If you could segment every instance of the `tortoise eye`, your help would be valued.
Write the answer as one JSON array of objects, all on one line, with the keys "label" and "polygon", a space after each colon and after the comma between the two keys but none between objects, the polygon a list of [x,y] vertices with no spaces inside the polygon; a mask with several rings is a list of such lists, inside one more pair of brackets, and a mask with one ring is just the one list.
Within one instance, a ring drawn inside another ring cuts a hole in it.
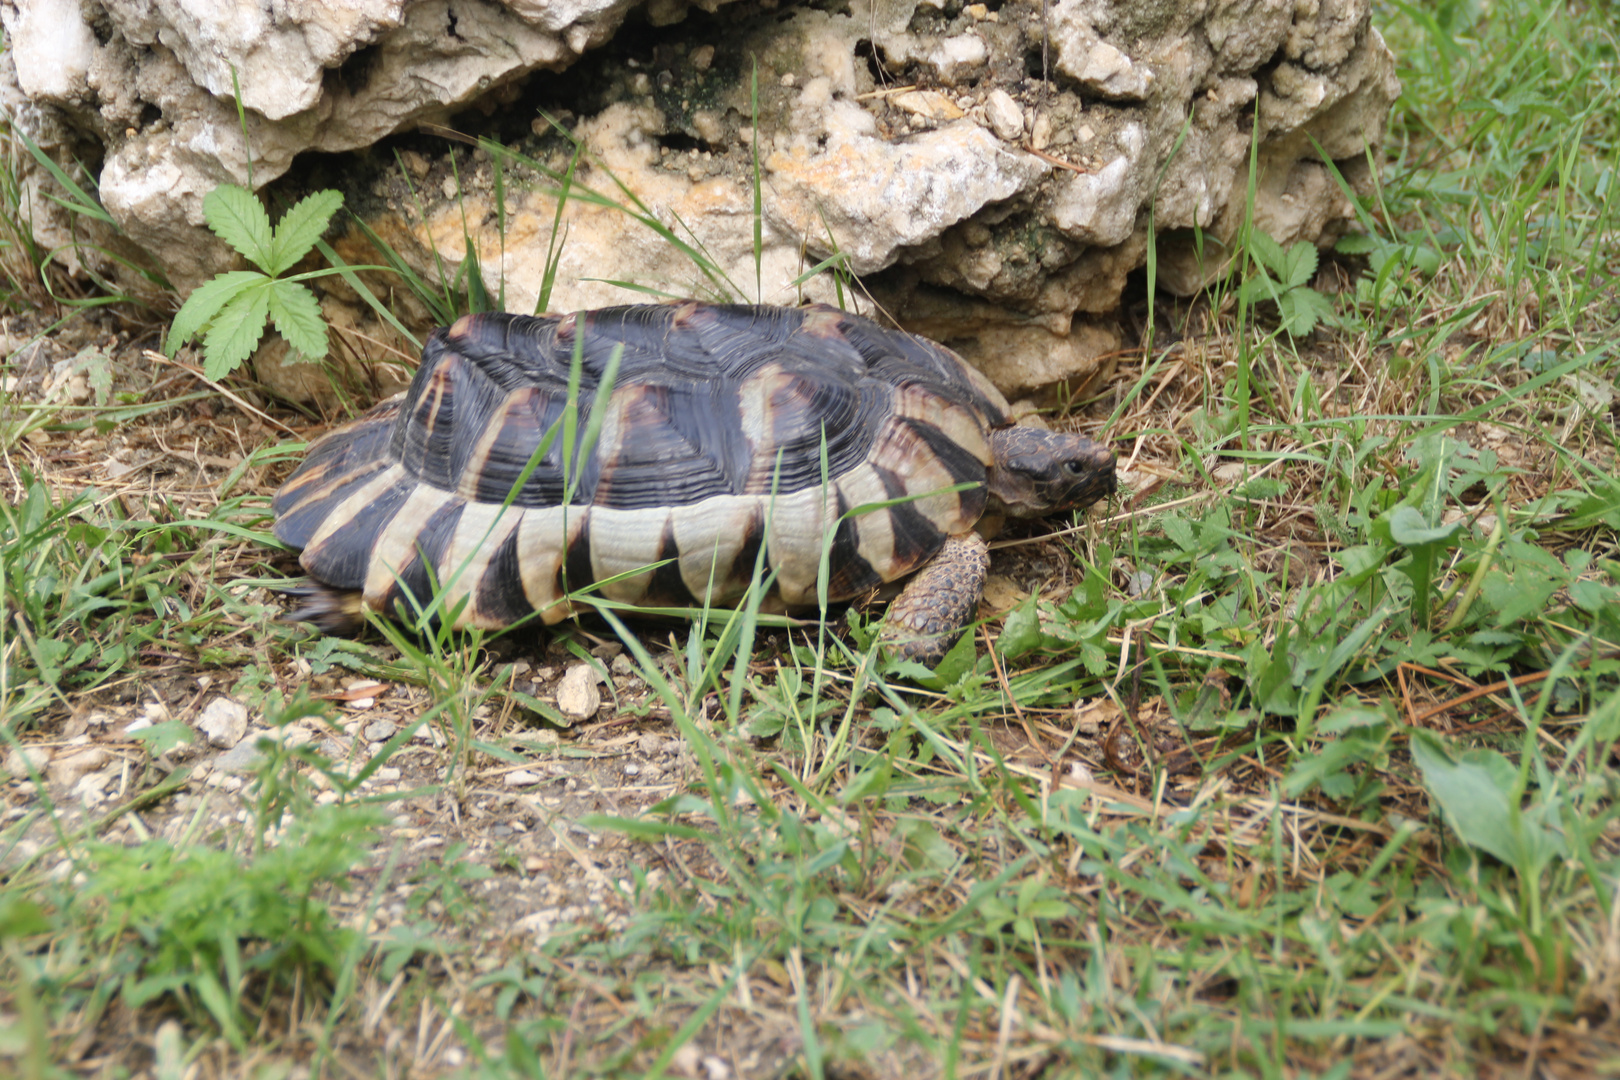
[{"label": "tortoise eye", "polygon": [[1073,476],[1080,476],[1084,474],[1086,470],[1085,463],[1075,460],[1064,461],[1063,467],[1066,472]]}]

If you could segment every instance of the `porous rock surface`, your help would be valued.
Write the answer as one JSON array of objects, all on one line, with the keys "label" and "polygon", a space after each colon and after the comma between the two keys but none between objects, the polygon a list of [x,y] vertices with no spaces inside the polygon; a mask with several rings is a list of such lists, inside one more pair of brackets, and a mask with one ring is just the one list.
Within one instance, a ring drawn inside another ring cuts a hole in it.
[{"label": "porous rock surface", "polygon": [[[770,0],[360,0],[0,0],[10,50],[0,62],[0,101],[12,123],[60,158],[86,162],[123,237],[186,288],[231,265],[231,253],[202,228],[201,198],[219,182],[300,188],[296,155],[356,151],[422,125],[450,123],[465,133],[531,118],[532,128],[502,142],[525,157],[428,151],[363,155],[341,171],[350,205],[424,271],[459,270],[471,231],[486,285],[516,311],[531,308],[556,257],[552,310],[636,300],[615,279],[678,293],[778,302],[835,298],[827,276],[794,286],[806,269],[835,252],[902,324],[958,347],[1010,393],[1084,376],[1119,342],[1107,319],[1154,237],[1159,286],[1187,295],[1217,274],[1244,215],[1252,150],[1255,224],[1280,242],[1330,243],[1352,218],[1324,156],[1358,186],[1398,90],[1391,57],[1369,19],[1369,0],[1050,0],[1010,0],[998,6],[947,0],[860,0],[782,5]],[[641,210],[705,253],[713,274],[630,214],[574,197],[564,207],[565,243],[552,244],[557,185],[573,151],[558,129],[587,147],[574,180]],[[87,230],[47,200],[35,198],[36,230],[47,243]],[[757,252],[753,216],[756,167],[764,218]],[[330,302],[354,307],[338,287]]]}]

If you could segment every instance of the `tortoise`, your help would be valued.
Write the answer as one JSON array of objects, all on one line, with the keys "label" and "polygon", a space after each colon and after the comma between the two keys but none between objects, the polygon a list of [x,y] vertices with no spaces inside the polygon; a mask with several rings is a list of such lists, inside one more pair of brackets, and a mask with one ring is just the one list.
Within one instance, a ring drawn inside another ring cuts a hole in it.
[{"label": "tortoise", "polygon": [[[1011,423],[1007,402],[981,374],[944,346],[835,308],[688,303],[623,306],[560,316],[472,314],[432,334],[410,389],[320,439],[273,499],[274,531],[314,581],[304,608],[289,615],[332,631],[353,628],[362,610],[406,617],[440,586],[457,625],[498,629],[535,617],[552,624],[571,615],[583,590],[635,608],[737,605],[762,565],[769,583],[765,611],[814,608],[825,546],[828,601],[848,600],[907,575],[915,575],[891,606],[881,637],[892,654],[933,665],[950,649],[976,610],[988,566],[987,541],[1004,517],[1039,517],[1081,508],[1116,490],[1114,454],[1089,438]],[[587,417],[612,360],[618,360],[594,446],[576,439],[575,460],[565,463],[562,437],[537,451],[569,407],[571,370],[576,363],[578,417]]]}]

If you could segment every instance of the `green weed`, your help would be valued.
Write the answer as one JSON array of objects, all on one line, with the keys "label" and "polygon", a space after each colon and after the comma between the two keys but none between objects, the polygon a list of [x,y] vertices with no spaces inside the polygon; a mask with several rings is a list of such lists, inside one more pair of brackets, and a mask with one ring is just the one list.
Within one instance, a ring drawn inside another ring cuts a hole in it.
[{"label": "green weed", "polygon": [[210,380],[221,380],[250,356],[270,320],[291,346],[311,362],[325,358],[328,345],[325,323],[315,296],[301,281],[334,274],[336,270],[321,270],[284,279],[280,277],[309,253],[342,203],[342,194],[329,190],[310,195],[290,209],[273,229],[263,206],[250,192],[234,185],[220,185],[204,198],[204,215],[211,230],[260,269],[225,272],[193,292],[176,315],[166,340],[166,350],[172,358],[181,346],[206,329],[204,372]]}]

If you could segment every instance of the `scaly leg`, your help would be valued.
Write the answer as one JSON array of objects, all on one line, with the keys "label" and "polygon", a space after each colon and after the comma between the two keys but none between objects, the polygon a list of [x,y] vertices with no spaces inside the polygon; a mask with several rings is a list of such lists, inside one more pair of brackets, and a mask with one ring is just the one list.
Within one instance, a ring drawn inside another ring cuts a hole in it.
[{"label": "scaly leg", "polygon": [[975,531],[949,538],[933,559],[917,572],[890,606],[879,640],[891,655],[933,667],[946,655],[974,616],[988,572],[989,559],[987,542]]}]

